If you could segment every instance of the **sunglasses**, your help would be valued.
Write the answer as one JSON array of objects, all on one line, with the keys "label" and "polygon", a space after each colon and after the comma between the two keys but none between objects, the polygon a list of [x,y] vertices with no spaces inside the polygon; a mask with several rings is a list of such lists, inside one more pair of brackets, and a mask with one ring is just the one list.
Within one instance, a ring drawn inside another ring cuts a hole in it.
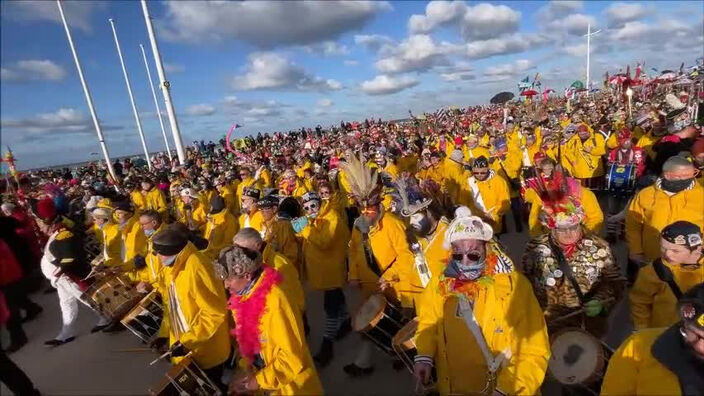
[{"label": "sunglasses", "polygon": [[485,175],[489,174],[489,171],[473,171],[473,174],[476,175]]},{"label": "sunglasses", "polygon": [[306,205],[303,205],[303,209],[306,211],[311,211],[317,209],[319,206],[320,205],[316,202]]},{"label": "sunglasses", "polygon": [[465,257],[470,261],[476,262],[480,260],[482,255],[476,252],[466,252],[464,253],[453,253],[451,256],[452,259],[456,261],[462,261]]}]

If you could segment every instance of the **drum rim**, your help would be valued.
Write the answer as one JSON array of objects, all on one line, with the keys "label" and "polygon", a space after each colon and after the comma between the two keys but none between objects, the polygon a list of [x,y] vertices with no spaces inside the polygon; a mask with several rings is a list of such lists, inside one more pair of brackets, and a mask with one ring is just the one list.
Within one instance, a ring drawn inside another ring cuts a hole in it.
[{"label": "drum rim", "polygon": [[[382,318],[385,310],[389,303],[384,295],[380,293],[372,295],[366,299],[364,301],[359,307],[356,314],[354,316],[352,325],[355,331],[360,332],[364,332],[369,330],[377,325]],[[363,326],[358,326],[359,318],[359,314],[363,306],[373,298],[379,298],[381,303],[375,313],[367,323]]]},{"label": "drum rim", "polygon": [[[549,337],[551,353],[548,363],[547,371],[553,379],[564,385],[570,385],[589,384],[594,382],[604,375],[603,371],[607,364],[607,358],[604,344],[596,337],[582,328],[576,327],[567,327],[556,332]],[[581,333],[587,335],[594,344],[598,346],[597,353],[597,365],[593,372],[581,382],[573,382],[575,383],[564,382],[554,375],[553,371],[551,369],[554,355],[552,353],[552,346],[555,340],[566,333],[573,333],[571,332]]]}]

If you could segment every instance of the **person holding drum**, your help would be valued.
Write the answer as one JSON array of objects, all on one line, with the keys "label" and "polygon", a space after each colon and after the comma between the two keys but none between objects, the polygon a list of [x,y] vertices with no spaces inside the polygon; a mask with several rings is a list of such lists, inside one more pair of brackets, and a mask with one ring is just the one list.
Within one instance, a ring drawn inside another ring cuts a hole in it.
[{"label": "person holding drum", "polygon": [[656,180],[655,184],[647,187],[638,192],[629,204],[625,220],[626,239],[628,243],[629,255],[629,278],[635,279],[638,268],[660,257],[660,232],[666,226],[679,220],[689,221],[704,229],[704,187],[695,182],[696,170],[691,162],[687,158],[680,156],[675,156],[668,159],[663,165],[662,176]]},{"label": "person holding drum", "polygon": [[700,396],[704,394],[704,284],[699,284],[686,291],[674,308],[678,313],[678,322],[666,328],[655,328],[638,331],[629,337],[619,348],[610,360],[601,390],[601,395],[608,396],[675,395]]},{"label": "person holding drum", "polygon": [[101,254],[97,262],[106,267],[121,267],[123,262],[122,259],[122,248],[123,250],[122,237],[118,225],[113,222],[113,212],[110,208],[96,207],[90,212],[93,220],[93,230],[101,244]]},{"label": "person holding drum", "polygon": [[635,177],[640,178],[645,170],[646,162],[646,152],[641,148],[633,145],[633,136],[630,130],[623,128],[618,134],[618,147],[614,149],[609,153],[608,160],[609,164],[623,165],[628,165],[632,164],[636,166]]},{"label": "person holding drum", "polygon": [[188,240],[188,235],[180,228],[171,225],[166,227],[152,238],[152,247],[163,267],[163,272],[158,289],[166,291],[164,301],[168,315],[169,339],[161,339],[153,345],[157,349],[168,342],[170,355],[174,363],[178,362],[180,357],[192,353],[192,357],[211,380],[220,386],[224,363],[230,355],[230,345],[225,293],[221,283],[217,278],[209,259]]},{"label": "person holding drum", "polygon": [[683,292],[700,283],[704,283],[704,258],[702,238],[702,233],[699,226],[687,221],[678,221],[667,226],[662,230],[660,242],[661,257],[641,269],[629,294],[631,317],[636,330],[657,327],[668,327],[679,320],[678,314],[675,309],[676,301],[680,299]]},{"label": "person holding drum", "polygon": [[523,275],[516,271],[511,260],[493,237],[493,229],[480,218],[472,215],[466,207],[460,207],[444,235],[444,246],[452,251],[444,273],[434,276],[422,295],[415,341],[417,352],[415,358],[414,373],[420,388],[430,388],[432,367],[437,371],[437,390],[439,394],[530,395],[538,393],[546,372],[550,351],[545,321],[530,284]]},{"label": "person holding drum", "polygon": [[127,272],[133,269],[134,260],[137,255],[144,257],[147,247],[147,239],[139,224],[139,216],[134,216],[134,212],[129,201],[119,201],[114,204],[114,216],[116,220],[122,242],[122,269]]},{"label": "person holding drum", "polygon": [[[55,347],[73,341],[76,334],[75,326],[78,318],[79,302],[83,303],[90,307],[88,303],[82,299],[83,290],[85,286],[82,280],[90,273],[90,266],[83,258],[83,253],[79,237],[71,231],[63,217],[58,215],[53,200],[47,197],[37,201],[33,209],[40,230],[49,237],[41,261],[41,270],[44,275],[57,290],[63,325],[59,334],[51,340],[45,342],[45,345]],[[105,329],[111,321],[96,312],[99,321],[90,332],[95,332]]]},{"label": "person holding drum", "polygon": [[597,189],[601,186],[604,173],[601,157],[606,154],[606,149],[604,137],[598,133],[594,133],[585,123],[579,123],[576,129],[576,134],[569,139],[564,145],[562,149],[562,157],[569,165],[570,172],[572,176],[579,180],[582,185],[588,188]]},{"label": "person holding drum", "polygon": [[207,215],[205,211],[203,203],[199,199],[199,195],[191,188],[183,188],[180,193],[180,201],[173,204],[177,206],[180,217],[176,220],[186,225],[191,232],[199,232],[205,224],[207,220]]},{"label": "person holding drum", "polygon": [[242,394],[262,391],[273,394],[296,395],[322,395],[323,390],[306,341],[299,310],[293,307],[285,292],[281,288],[282,276],[278,271],[263,263],[261,254],[257,251],[236,246],[223,249],[217,262],[218,271],[231,295],[228,305],[236,324],[233,334],[238,344],[240,357],[239,366],[242,370],[237,373],[230,383],[229,393]]}]

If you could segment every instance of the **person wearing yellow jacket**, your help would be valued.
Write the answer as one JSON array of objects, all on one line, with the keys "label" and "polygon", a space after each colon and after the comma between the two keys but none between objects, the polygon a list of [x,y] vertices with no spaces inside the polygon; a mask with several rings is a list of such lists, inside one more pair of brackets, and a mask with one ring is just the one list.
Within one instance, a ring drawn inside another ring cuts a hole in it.
[{"label": "person wearing yellow jacket", "polygon": [[210,212],[207,216],[207,222],[205,226],[204,238],[208,243],[207,248],[203,250],[203,253],[212,259],[216,259],[223,248],[231,244],[232,239],[238,230],[239,226],[237,219],[226,209],[224,200],[220,195],[215,195],[210,202]]},{"label": "person wearing yellow jacket", "polygon": [[201,233],[207,221],[207,213],[202,202],[201,202],[198,194],[191,188],[183,188],[180,193],[180,199],[176,204],[178,208],[178,213],[182,216],[176,220],[179,222],[185,224],[190,231]]},{"label": "person wearing yellow jacket", "polygon": [[663,165],[663,174],[654,184],[639,191],[631,201],[626,212],[625,229],[629,252],[629,266],[636,268],[659,257],[660,253],[659,244],[661,230],[666,226],[676,221],[681,220],[689,221],[704,229],[704,187],[698,185],[694,179],[694,167],[686,158],[675,156],[668,159]]},{"label": "person wearing yellow jacket", "polygon": [[602,181],[605,171],[601,159],[602,156],[606,154],[606,147],[604,142],[604,138],[601,134],[590,132],[586,124],[580,124],[577,128],[577,133],[565,143],[562,149],[562,154],[563,158],[570,166],[569,170],[572,176],[580,180],[582,184],[588,187],[598,187],[598,183]]},{"label": "person wearing yellow jacket", "polygon": [[704,356],[704,284],[699,284],[685,293],[680,301],[672,309],[680,314],[678,322],[667,328],[655,328],[638,331],[626,339],[610,359],[602,385],[600,395],[608,396],[701,395],[704,388],[704,371],[702,367]]},{"label": "person wearing yellow jacket", "polygon": [[234,216],[238,216],[237,210],[238,206],[237,202],[237,198],[235,192],[229,184],[228,184],[226,178],[221,177],[215,180],[215,185],[218,193],[223,199],[225,203],[226,210]]},{"label": "person wearing yellow jacket", "polygon": [[244,195],[245,189],[253,188],[261,191],[261,186],[259,180],[253,178],[251,169],[247,167],[241,167],[239,171],[240,178],[241,180],[237,186],[236,191],[237,200],[236,201],[238,206],[237,209],[240,213],[240,206],[241,202]]},{"label": "person wearing yellow jacket", "polygon": [[327,366],[334,356],[333,341],[341,338],[351,330],[351,325],[344,294],[342,290],[346,280],[346,270],[345,266],[346,252],[345,247],[349,240],[349,230],[339,212],[328,208],[325,212],[321,211],[322,201],[317,193],[309,192],[304,195],[302,200],[305,217],[292,220],[292,225],[302,241],[302,253],[305,278],[310,286],[316,290],[322,290],[324,294],[323,306],[326,316],[325,327],[322,343],[319,351],[313,359],[322,367]]},{"label": "person wearing yellow jacket", "polygon": [[282,276],[278,271],[262,262],[261,254],[254,250],[233,246],[223,251],[218,262],[224,277],[224,282],[231,295],[228,305],[235,323],[234,335],[239,348],[240,361],[238,363],[240,370],[231,381],[227,394],[250,394],[256,392],[264,392],[275,395],[319,395],[324,392],[307,345],[300,313],[291,303],[288,297],[281,287]]},{"label": "person wearing yellow jacket", "polygon": [[129,271],[134,268],[133,260],[138,255],[145,256],[147,247],[147,239],[139,225],[138,216],[134,216],[129,202],[122,201],[115,203],[114,217],[117,219],[117,225],[120,232],[122,243],[122,253],[121,258],[123,263],[121,268],[125,271]]},{"label": "person wearing yellow jacket", "polygon": [[466,182],[469,172],[465,169],[463,161],[463,153],[459,150],[454,150],[449,157],[445,159],[443,164],[444,170],[444,180],[443,187],[454,204],[458,205],[465,201],[469,195],[468,187]]},{"label": "person wearing yellow jacket", "polygon": [[[293,169],[287,169],[284,173],[278,187],[279,187],[279,195],[286,196],[291,196],[297,198],[301,197],[312,188],[306,181],[307,179],[297,176]],[[308,168],[304,172],[304,176],[308,172]]]},{"label": "person wearing yellow jacket", "polygon": [[416,175],[417,178],[422,181],[427,180],[432,180],[440,186],[444,186],[444,178],[445,178],[441,155],[438,151],[433,151],[435,152],[430,153],[430,162],[428,167],[419,171]]},{"label": "person wearing yellow jacket", "polygon": [[431,371],[434,366],[437,374],[437,390],[439,394],[484,394],[531,395],[539,393],[547,368],[550,349],[545,321],[530,284],[523,275],[515,271],[511,260],[492,239],[494,230],[464,207],[448,227],[444,237],[445,246],[451,249],[451,259],[444,272],[434,277],[422,295],[415,338],[417,353],[415,357],[414,374],[420,383],[427,386],[431,381]]},{"label": "person wearing yellow jacket", "polygon": [[255,229],[261,232],[263,221],[262,213],[258,210],[257,203],[261,194],[261,190],[254,188],[247,188],[243,191],[243,195],[240,204],[240,211],[241,213],[238,219],[240,229],[250,227]]},{"label": "person wearing yellow jacket", "polygon": [[661,233],[660,248],[662,256],[640,270],[629,296],[631,317],[636,330],[658,327],[667,327],[678,321],[679,317],[675,308],[676,302],[681,293],[704,281],[704,257],[702,251],[702,233],[698,226],[686,221],[679,221],[665,227]]},{"label": "person wearing yellow jacket", "polygon": [[160,213],[165,219],[168,214],[168,208],[165,197],[162,191],[156,187],[154,185],[150,180],[145,178],[140,183],[141,190],[131,193],[130,197],[135,208],[137,210],[153,209]]},{"label": "person wearing yellow jacket", "polygon": [[501,232],[503,215],[507,212],[510,207],[510,196],[509,185],[505,178],[496,174],[493,170],[489,169],[489,164],[487,158],[482,156],[474,160],[472,168],[472,174],[465,183],[468,185],[469,195],[459,202],[469,207],[471,205],[472,211],[492,224],[492,226],[497,233]]},{"label": "person wearing yellow jacket", "polygon": [[178,226],[172,225],[153,236],[152,247],[163,267],[163,275],[160,289],[167,291],[164,300],[169,316],[169,348],[174,364],[191,351],[193,359],[212,381],[220,387],[224,363],[230,354],[230,344],[225,291],[216,275],[210,260],[188,241],[187,236]]},{"label": "person wearing yellow jacket", "polygon": [[260,232],[263,240],[266,244],[263,254],[266,260],[273,253],[279,253],[285,256],[296,269],[299,274],[301,272],[300,265],[300,247],[294,231],[289,220],[280,218],[277,216],[279,200],[276,196],[268,195],[259,199],[257,205],[262,217],[262,224]]},{"label": "person wearing yellow jacket", "polygon": [[489,149],[486,147],[479,145],[479,140],[476,135],[469,135],[467,139],[466,145],[462,147],[463,157],[465,163],[473,163],[474,159],[478,158],[482,156],[489,158],[490,154]]},{"label": "person wearing yellow jacket", "polygon": [[342,195],[340,191],[336,191],[330,183],[326,181],[322,181],[318,183],[318,193],[322,201],[321,211],[330,210],[336,210],[346,221],[346,215],[345,208],[347,204],[347,198]]},{"label": "person wearing yellow jacket", "polygon": [[92,229],[101,244],[102,254],[101,252],[102,265],[109,267],[122,267],[123,263],[122,258],[122,235],[119,226],[113,222],[112,211],[108,209],[100,207],[95,207],[91,213],[93,220],[93,225]]}]

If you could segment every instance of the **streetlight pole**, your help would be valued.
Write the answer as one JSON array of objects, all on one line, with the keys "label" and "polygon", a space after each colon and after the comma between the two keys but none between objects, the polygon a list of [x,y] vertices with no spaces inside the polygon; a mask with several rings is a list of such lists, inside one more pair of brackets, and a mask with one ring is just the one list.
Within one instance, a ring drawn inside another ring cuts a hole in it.
[{"label": "streetlight pole", "polygon": [[109,18],[109,22],[111,26],[116,46],[117,51],[126,85],[128,94],[135,119],[137,128],[140,138],[149,170],[152,171],[152,165],[140,119],[133,95],[130,82],[122,54],[113,18]]},{"label": "streetlight pole", "polygon": [[143,44],[139,44],[142,53],[147,75],[153,98],[156,110],[164,141],[166,149],[170,162],[173,160],[164,125],[163,120],[155,91],[151,74],[147,59],[145,50]]},{"label": "streetlight pole", "polygon": [[101,147],[108,171],[115,184],[118,183],[112,164],[99,121],[93,105],[91,94],[84,77],[82,69],[73,41],[64,13],[61,0],[57,0],[57,4],[62,22],[64,26],[70,49],[72,53],[79,77],[89,109],[99,142]]},{"label": "streetlight pole", "polygon": [[596,30],[598,31],[591,32],[591,25],[589,22],[588,27],[588,31],[586,35],[587,39],[587,58],[586,75],[586,79],[587,95],[591,94],[590,93],[590,39],[592,35],[594,35],[598,34],[601,30],[602,29]]},{"label": "streetlight pole", "polygon": [[183,145],[178,123],[171,99],[170,89],[170,85],[166,78],[158,46],[154,32],[153,26],[147,5],[146,0],[141,0],[141,4],[153,54],[159,79],[161,89],[164,97],[166,109],[180,165],[184,165],[186,160],[185,151]]}]

